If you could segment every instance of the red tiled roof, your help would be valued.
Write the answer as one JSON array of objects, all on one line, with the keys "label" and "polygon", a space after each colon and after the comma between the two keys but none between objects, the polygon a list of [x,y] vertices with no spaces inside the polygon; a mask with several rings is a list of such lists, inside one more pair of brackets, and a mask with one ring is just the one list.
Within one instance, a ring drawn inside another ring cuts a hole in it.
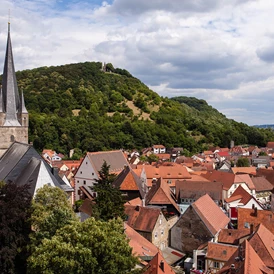
[{"label": "red tiled roof", "polygon": [[158,149],[165,148],[165,146],[161,145],[154,145],[152,147],[157,149],[160,148]]},{"label": "red tiled roof", "polygon": [[[246,239],[239,249],[241,248],[242,251],[236,251],[231,257],[225,264],[223,268],[219,271],[218,270],[217,274],[230,274],[235,273],[235,272],[230,271],[232,263],[234,265],[237,272],[236,273],[245,274],[273,274],[273,270],[269,269],[264,263],[259,256],[252,247]],[[244,259],[245,260],[240,260],[236,261],[234,257],[238,257],[239,252]]]},{"label": "red tiled roof", "polygon": [[249,199],[253,199],[253,195],[252,197],[241,185],[237,187],[237,188],[230,197],[230,198],[225,199],[226,202],[229,203],[233,201],[240,200],[239,202],[245,205],[251,200]]},{"label": "red tiled roof", "polygon": [[264,210],[257,210],[257,215],[255,209],[238,208],[238,229],[245,229],[245,223],[252,224],[256,227],[260,224],[262,224],[273,233],[274,233],[274,215],[272,211]]},{"label": "red tiled roof", "polygon": [[154,257],[148,264],[144,269],[142,272],[142,274],[175,274],[175,273],[172,269],[167,263],[164,259],[160,252],[158,252]]},{"label": "red tiled roof", "polygon": [[230,156],[229,152],[227,151],[220,151],[215,154],[217,154],[221,157],[226,157]]},{"label": "red tiled roof", "polygon": [[206,257],[208,259],[212,259],[218,261],[224,262],[228,261],[233,254],[237,251],[238,247],[239,246],[236,246],[225,244],[210,242],[208,242],[208,245]]},{"label": "red tiled roof", "polygon": [[253,248],[260,257],[267,267],[274,268],[274,236],[264,225],[260,224],[257,230],[254,234],[249,240],[249,242],[252,246]]},{"label": "red tiled roof", "polygon": [[230,187],[234,184],[235,174],[230,173],[226,172],[213,170],[214,171],[210,171],[205,174],[202,174],[200,175],[212,182],[220,182],[223,184],[223,188],[226,190],[230,189]]},{"label": "red tiled roof", "polygon": [[274,142],[268,142],[266,146],[268,148],[274,148]]},{"label": "red tiled roof", "polygon": [[231,168],[231,169],[234,174],[240,173],[244,174],[243,173],[249,174],[256,175],[256,167],[235,167]]},{"label": "red tiled roof", "polygon": [[192,204],[192,206],[201,219],[207,227],[212,234],[212,235],[216,235],[217,232],[221,229],[226,227],[230,220],[222,211],[210,197],[208,194],[206,194],[200,198]]},{"label": "red tiled roof", "polygon": [[235,177],[234,183],[239,183],[243,182],[246,183],[246,184],[250,190],[255,190],[255,184],[254,186],[253,182],[250,177],[249,174],[236,174]]},{"label": "red tiled roof", "polygon": [[273,186],[265,177],[259,176],[261,177],[253,177],[251,178],[256,190],[256,192],[267,191],[271,191],[273,190]]},{"label": "red tiled roof", "polygon": [[241,238],[246,237],[249,235],[250,235],[250,230],[234,229],[222,229],[219,234],[218,237],[218,242],[220,243],[224,243],[238,245]]},{"label": "red tiled roof", "polygon": [[158,250],[158,248],[145,238],[128,225],[125,223],[124,222],[125,233],[126,235],[129,240],[129,244],[132,248],[132,254],[136,256],[136,255],[140,257],[141,256],[154,256],[157,254]]},{"label": "red tiled roof", "polygon": [[173,207],[177,210],[178,214],[180,212],[176,203],[172,196],[173,193],[171,191],[169,185],[160,178],[152,185],[152,186],[146,196],[146,205],[150,204],[151,205],[173,205]]},{"label": "red tiled roof", "polygon": [[161,210],[157,208],[151,208],[147,207],[135,206],[125,205],[125,213],[128,217],[127,224],[137,231],[152,232],[161,213]]},{"label": "red tiled roof", "polygon": [[257,169],[257,173],[256,171],[257,176],[261,176],[265,177],[274,187],[274,170],[272,169]]}]

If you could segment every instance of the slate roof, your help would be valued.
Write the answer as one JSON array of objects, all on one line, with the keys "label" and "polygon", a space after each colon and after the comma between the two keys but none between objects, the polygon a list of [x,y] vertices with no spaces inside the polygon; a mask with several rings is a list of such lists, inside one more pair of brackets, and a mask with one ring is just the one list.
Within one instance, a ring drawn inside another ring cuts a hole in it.
[{"label": "slate roof", "polygon": [[252,177],[251,179],[255,187],[256,191],[256,192],[267,191],[272,191],[274,187],[266,178],[262,176],[257,176],[259,177]]},{"label": "slate roof", "polygon": [[161,213],[161,211],[159,208],[155,208],[138,206],[125,205],[125,214],[128,216],[127,223],[130,226],[134,229],[138,231],[148,232],[150,233],[153,231],[157,221]]},{"label": "slate roof", "polygon": [[147,186],[142,182],[140,177],[128,166],[126,166],[119,174],[113,183],[113,185],[123,191],[139,191],[141,198],[144,198],[145,194],[147,191]]},{"label": "slate roof", "polygon": [[191,205],[193,209],[194,209],[213,236],[216,235],[219,230],[226,227],[230,220],[216,204],[210,197],[208,194],[206,194],[200,198]]},{"label": "slate roof", "polygon": [[18,120],[17,115],[18,111],[22,110],[21,99],[19,95],[16,77],[13,58],[12,48],[10,34],[10,22],[8,25],[8,34],[5,59],[2,80],[2,100],[4,100],[0,102],[2,104],[3,110],[6,114],[4,126],[21,126]]},{"label": "slate roof", "polygon": [[239,243],[239,240],[250,235],[250,230],[234,229],[222,229],[219,234],[218,237],[218,242],[221,243],[236,245],[240,244]]},{"label": "slate roof", "polygon": [[238,246],[231,245],[218,243],[212,242],[208,242],[207,253],[205,258],[223,262],[224,262],[228,261],[233,254],[238,250]]},{"label": "slate roof", "polygon": [[129,164],[126,159],[124,153],[120,150],[117,150],[113,151],[108,151],[92,152],[88,152],[87,155],[94,168],[97,172],[100,171],[105,160],[108,166],[109,164],[110,166],[110,172],[112,173],[116,173],[121,172],[124,167],[129,165]]},{"label": "slate roof", "polygon": [[184,181],[177,180],[176,183],[176,191],[175,191],[177,200],[178,199],[183,197],[186,198],[197,199],[201,197],[206,194],[207,194],[214,200],[218,201],[222,200],[222,183],[218,182],[193,181],[189,181],[183,180]]},{"label": "slate roof", "polygon": [[171,191],[169,185],[160,178],[152,185],[152,187],[151,188],[147,194],[145,200],[145,204],[148,205],[172,205],[177,211],[177,213],[181,213],[180,212],[176,203],[174,199],[173,198],[174,194]]},{"label": "slate roof", "polygon": [[0,159],[0,180],[6,182],[14,182],[21,185],[26,183],[30,184],[30,191],[32,195],[33,195],[37,188],[42,186],[44,184],[49,184],[54,185],[62,189],[68,193],[74,190],[66,184],[51,168],[39,153],[30,145],[17,142],[14,142],[7,150]]}]

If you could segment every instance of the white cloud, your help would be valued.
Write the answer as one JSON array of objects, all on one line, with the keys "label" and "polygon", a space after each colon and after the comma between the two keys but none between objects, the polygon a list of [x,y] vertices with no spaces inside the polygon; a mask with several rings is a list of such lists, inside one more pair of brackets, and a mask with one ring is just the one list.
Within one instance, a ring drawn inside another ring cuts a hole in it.
[{"label": "white cloud", "polygon": [[2,0],[1,7],[7,7],[0,10],[0,67],[3,62],[6,43],[8,10],[11,9],[11,32],[14,54],[15,66],[18,70],[86,61],[100,61],[111,62],[116,67],[125,68],[162,96],[193,96],[206,101],[230,118],[250,124],[274,123],[271,104],[274,98],[274,72],[274,28],[272,22],[274,0],[230,0],[215,0],[203,1],[197,0],[175,1],[157,0],[150,1],[144,0],[117,0],[111,1],[51,0]]}]

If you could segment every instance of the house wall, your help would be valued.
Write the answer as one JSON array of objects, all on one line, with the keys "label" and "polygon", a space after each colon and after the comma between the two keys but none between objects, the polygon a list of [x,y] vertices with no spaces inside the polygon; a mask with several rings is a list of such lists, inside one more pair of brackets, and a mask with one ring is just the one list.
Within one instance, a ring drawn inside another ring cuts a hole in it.
[{"label": "house wall", "polygon": [[182,214],[177,223],[171,228],[171,237],[170,241],[171,247],[179,250],[183,252],[183,253],[192,254],[193,250],[198,248],[201,244],[211,240],[214,238],[209,231],[202,221],[196,213],[194,209],[190,206],[183,215]]},{"label": "house wall", "polygon": [[92,187],[98,178],[97,172],[93,167],[93,166],[90,161],[90,160],[87,155],[86,155],[75,175],[75,201],[79,200],[80,198],[79,190],[81,186]]},{"label": "house wall", "polygon": [[207,271],[210,267],[211,272],[209,273],[216,273],[224,266],[224,262],[218,261],[219,260],[206,259],[206,269]]},{"label": "house wall", "polygon": [[169,237],[169,226],[167,221],[163,214],[161,213],[156,223],[156,224],[152,233],[152,243],[161,250],[162,250],[166,247],[168,247]]}]

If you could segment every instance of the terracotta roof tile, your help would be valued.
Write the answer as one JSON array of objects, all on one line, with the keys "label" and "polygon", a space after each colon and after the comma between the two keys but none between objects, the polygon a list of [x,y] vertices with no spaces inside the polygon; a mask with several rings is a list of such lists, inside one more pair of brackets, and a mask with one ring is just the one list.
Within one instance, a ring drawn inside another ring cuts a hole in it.
[{"label": "terracotta roof tile", "polygon": [[272,169],[257,169],[257,176],[261,176],[265,177],[274,187],[274,170]]},{"label": "terracotta roof tile", "polygon": [[231,168],[231,169],[234,174],[241,173],[251,174],[256,175],[256,167],[235,167]]},{"label": "terracotta roof tile", "polygon": [[274,216],[273,212],[266,210],[259,210],[242,208],[238,208],[238,229],[243,229],[245,228],[245,224],[253,224],[255,228],[256,227],[261,223],[268,229],[273,233],[274,233]]},{"label": "terracotta roof tile", "polygon": [[125,223],[124,222],[125,233],[127,237],[129,240],[129,244],[132,248],[132,254],[136,255],[140,257],[145,256],[152,256],[152,257],[156,255],[158,251],[158,248],[145,238],[132,228],[128,225]]},{"label": "terracotta roof tile", "polygon": [[211,259],[218,261],[224,262],[228,261],[233,254],[237,251],[238,247],[239,246],[236,246],[225,244],[210,242],[208,242],[208,246],[207,251],[206,258]]},{"label": "terracotta roof tile", "polygon": [[250,190],[255,190],[255,186],[249,175],[250,174],[236,174],[235,177],[234,183],[238,183],[245,182],[246,184]]},{"label": "terracotta roof tile", "polygon": [[256,192],[265,191],[271,191],[273,190],[273,186],[265,177],[259,176],[261,177],[253,177],[251,178],[256,190]]},{"label": "terracotta roof tile", "polygon": [[147,192],[145,203],[146,201],[146,205],[173,205],[173,207],[177,210],[178,214],[180,212],[176,203],[172,196],[173,196],[173,194],[170,189],[169,185],[160,178],[158,180],[154,182],[151,188],[148,193]]},{"label": "terracotta roof tile", "polygon": [[218,171],[214,170],[201,175],[202,176],[212,182],[220,182],[223,184],[223,188],[226,190],[228,190],[234,183],[235,178],[235,174],[230,173],[226,172]]},{"label": "terracotta roof tile", "polygon": [[127,224],[137,231],[152,232],[161,213],[161,210],[157,208],[153,208],[147,207],[137,206],[125,205],[125,213],[128,217]]},{"label": "terracotta roof tile", "polygon": [[251,196],[241,185],[237,187],[237,188],[230,197],[224,200],[228,203],[240,199],[240,201],[239,202],[245,205],[253,198],[252,194]]},{"label": "terracotta roof tile", "polygon": [[274,268],[274,236],[264,225],[260,224],[257,230],[249,240],[249,242],[252,246],[253,248],[260,257],[267,267]]},{"label": "terracotta roof tile", "polygon": [[[246,239],[243,244],[239,247],[239,250],[240,250],[241,247],[241,251],[237,251],[232,255],[230,259],[226,262],[224,266],[221,270],[216,273],[221,274],[230,274],[235,273],[230,270],[231,268],[232,263],[235,267],[237,273],[244,274],[273,274],[273,270],[269,269],[264,263],[252,247]],[[241,260],[235,261],[235,257],[239,256],[240,253],[244,260]]]},{"label": "terracotta roof tile", "polygon": [[187,198],[197,199],[201,197],[206,194],[210,194],[209,195],[213,200],[217,200],[218,201],[222,200],[222,183],[218,182],[200,181],[196,181],[182,180],[184,181],[177,180],[176,183],[176,191],[175,189],[176,197],[177,199],[182,197]]},{"label": "terracotta roof tile", "polygon": [[248,237],[246,236],[250,235],[250,230],[234,229],[222,229],[219,234],[218,237],[218,241],[219,243],[223,243],[237,245],[239,244],[239,241],[241,238]]},{"label": "terracotta roof tile", "polygon": [[212,235],[216,235],[217,232],[221,229],[226,227],[230,220],[222,211],[210,197],[208,194],[206,194],[200,198],[192,204],[192,206],[195,210],[196,212],[204,223],[212,234]]},{"label": "terracotta roof tile", "polygon": [[172,269],[167,263],[164,259],[160,252],[158,252],[155,256],[144,269],[142,272],[144,274],[175,274],[175,273]]}]

